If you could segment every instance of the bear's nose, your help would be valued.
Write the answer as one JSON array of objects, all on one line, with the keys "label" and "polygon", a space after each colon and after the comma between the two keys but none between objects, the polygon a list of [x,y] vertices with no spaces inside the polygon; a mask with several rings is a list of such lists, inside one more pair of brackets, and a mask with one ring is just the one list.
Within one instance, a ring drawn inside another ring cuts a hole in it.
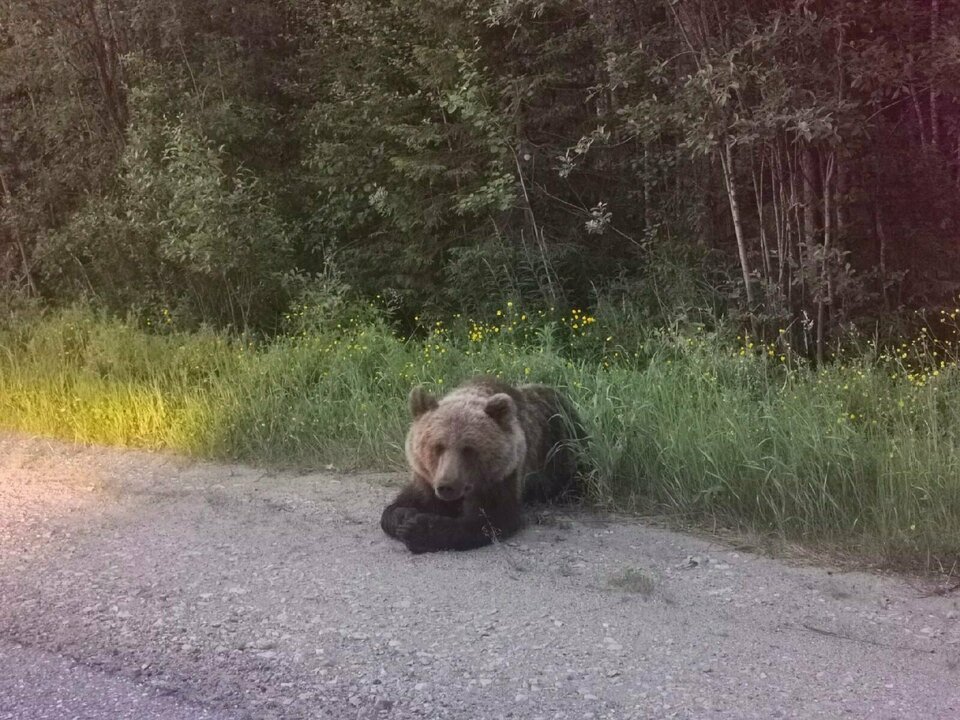
[{"label": "bear's nose", "polygon": [[438,498],[447,501],[458,499],[460,495],[459,489],[454,485],[439,485],[435,488],[435,492]]}]

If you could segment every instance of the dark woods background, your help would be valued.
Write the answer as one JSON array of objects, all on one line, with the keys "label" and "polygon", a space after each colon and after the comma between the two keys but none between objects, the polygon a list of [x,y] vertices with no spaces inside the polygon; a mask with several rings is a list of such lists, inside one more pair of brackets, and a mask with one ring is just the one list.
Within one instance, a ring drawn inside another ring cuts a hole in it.
[{"label": "dark woods background", "polygon": [[430,309],[484,311],[509,298],[537,305],[569,303],[619,306],[649,320],[667,319],[704,306],[740,316],[759,330],[784,329],[813,356],[855,322],[862,327],[906,309],[950,304],[960,288],[960,6],[956,0],[612,0],[591,2],[494,0],[0,0],[0,276],[8,298],[33,296],[60,303],[85,297],[113,311],[147,317],[166,311],[184,328],[204,324],[270,331],[290,302],[378,294],[399,317]]}]

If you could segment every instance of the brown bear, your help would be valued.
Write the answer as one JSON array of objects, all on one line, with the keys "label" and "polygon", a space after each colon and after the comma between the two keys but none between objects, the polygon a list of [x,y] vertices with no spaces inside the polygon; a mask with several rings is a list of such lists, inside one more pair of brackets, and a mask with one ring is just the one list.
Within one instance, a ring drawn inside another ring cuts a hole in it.
[{"label": "brown bear", "polygon": [[554,389],[541,385],[511,386],[491,377],[476,377],[438,400],[421,387],[413,388],[408,399],[413,421],[406,440],[406,456],[413,475],[412,481],[383,512],[380,525],[387,534],[402,541],[413,553],[477,548],[516,532],[522,525],[523,503],[542,502],[576,494],[579,447],[584,438],[581,426],[569,402]]}]

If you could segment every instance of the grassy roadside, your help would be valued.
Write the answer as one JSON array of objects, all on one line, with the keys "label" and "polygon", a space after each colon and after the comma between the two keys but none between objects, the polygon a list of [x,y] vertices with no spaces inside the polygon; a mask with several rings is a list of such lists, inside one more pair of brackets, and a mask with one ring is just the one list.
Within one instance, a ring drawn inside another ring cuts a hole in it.
[{"label": "grassy roadside", "polygon": [[23,321],[0,330],[0,427],[75,440],[174,450],[204,457],[234,458],[263,463],[400,468],[406,420],[405,395],[413,383],[426,383],[439,392],[476,372],[495,372],[512,381],[535,380],[562,386],[573,397],[592,433],[593,494],[598,503],[644,512],[655,512],[762,533],[813,545],[834,544],[871,557],[949,569],[960,554],[960,368],[921,338],[892,355],[870,354],[820,370],[792,364],[777,346],[757,347],[747,339],[736,346],[700,329],[633,334],[582,313],[530,317],[509,307],[485,324],[461,318],[433,322],[414,340],[399,337],[371,313],[340,323],[307,323],[294,315],[288,335],[260,346],[215,333],[147,333],[127,323],[100,318],[83,309]]}]

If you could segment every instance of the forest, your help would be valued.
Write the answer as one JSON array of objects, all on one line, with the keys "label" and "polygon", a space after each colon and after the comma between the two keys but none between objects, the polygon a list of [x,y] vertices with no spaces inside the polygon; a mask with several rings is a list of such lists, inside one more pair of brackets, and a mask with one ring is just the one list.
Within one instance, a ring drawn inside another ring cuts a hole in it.
[{"label": "forest", "polygon": [[[149,314],[168,307],[184,323],[270,330],[293,299],[336,280],[362,296],[381,294],[408,316],[428,307],[484,310],[507,295],[538,304],[585,304],[652,293],[657,273],[677,264],[724,305],[764,327],[790,327],[803,346],[819,353],[849,324],[873,323],[901,310],[950,305],[960,286],[958,255],[960,17],[954,0],[831,2],[424,0],[405,2],[274,0],[151,3],[134,0],[10,0],[3,9],[0,75],[2,222],[0,270],[6,288],[57,303],[84,297],[116,312]],[[669,283],[656,294],[668,305],[693,299],[674,296]]]},{"label": "forest", "polygon": [[414,381],[441,388],[476,370],[561,384],[575,394],[595,435],[595,500],[712,521],[789,538],[836,538],[886,559],[905,557],[948,568],[960,549],[960,350],[960,4],[955,0],[169,0],[0,0],[0,426],[73,438],[253,459],[391,466],[399,456],[403,395]]}]

